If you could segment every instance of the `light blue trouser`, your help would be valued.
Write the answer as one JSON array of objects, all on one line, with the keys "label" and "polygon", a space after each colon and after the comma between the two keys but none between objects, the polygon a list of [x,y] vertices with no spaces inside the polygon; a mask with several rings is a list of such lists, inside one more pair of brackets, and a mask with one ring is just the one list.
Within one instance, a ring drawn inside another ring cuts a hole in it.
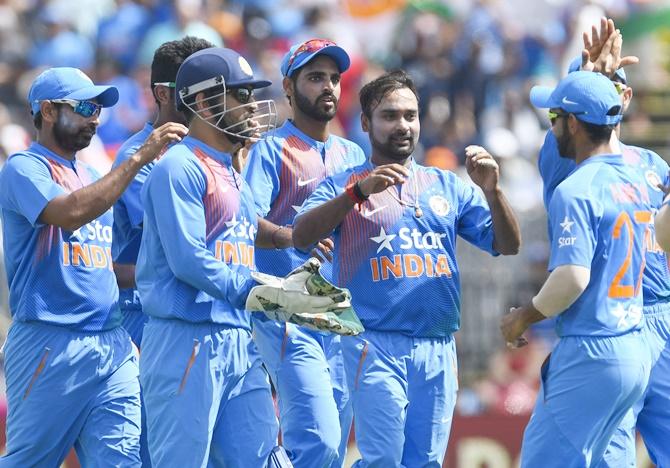
[{"label": "light blue trouser", "polygon": [[122,289],[119,293],[119,306],[122,313],[122,325],[126,330],[137,347],[140,348],[144,326],[148,320],[148,316],[143,313],[138,291],[133,289]]},{"label": "light blue trouser", "polygon": [[0,467],[55,467],[60,465],[74,444],[82,467],[105,467],[112,466],[139,467],[140,407],[137,358],[129,336],[121,327],[101,332],[76,332],[63,327],[32,323],[15,322],[11,327],[4,347],[8,405],[7,432],[7,453],[0,461]]},{"label": "light blue trouser", "polygon": [[265,467],[271,449],[276,446],[278,429],[268,378],[248,331],[240,328],[230,328],[212,323],[191,323],[179,320],[167,320],[151,317],[145,327],[140,358],[140,375],[147,415],[148,440],[152,463],[158,467]]},{"label": "light blue trouser", "polygon": [[260,353],[273,381],[278,397],[283,446],[289,451],[295,468],[310,468],[341,467],[344,461],[352,417],[339,336],[316,332],[291,324],[254,319],[254,338]]},{"label": "light blue trouser", "polygon": [[599,466],[615,468],[636,466],[635,445],[635,425],[640,432],[652,460],[658,467],[670,467],[670,303],[663,303],[643,308],[646,326],[643,331],[643,339],[650,346],[652,365],[648,386],[643,396],[635,404],[615,433],[608,448],[603,461]]},{"label": "light blue trouser", "polygon": [[[134,289],[121,289],[119,292],[119,305],[122,315],[122,326],[128,333],[138,349],[141,347],[141,341],[144,327],[149,317],[143,313],[138,291]],[[147,441],[146,416],[144,410],[144,406],[142,403],[142,430],[140,440],[140,455],[143,468],[151,468],[151,464]]]},{"label": "light blue trouser", "polygon": [[342,337],[342,344],[348,380],[352,393],[356,439],[362,458],[352,466],[385,468],[402,467],[441,467],[446,452],[458,387],[457,378],[457,358],[453,337],[433,338],[422,338],[406,336],[398,333],[378,332],[368,330],[357,337]]},{"label": "light blue trouser", "polygon": [[521,466],[531,468],[539,466],[549,468],[580,468],[598,466],[615,431],[634,404],[642,395],[647,384],[651,365],[651,357],[642,332],[636,331],[613,337],[562,337],[542,368],[541,386],[533,413],[524,434],[521,457]]}]

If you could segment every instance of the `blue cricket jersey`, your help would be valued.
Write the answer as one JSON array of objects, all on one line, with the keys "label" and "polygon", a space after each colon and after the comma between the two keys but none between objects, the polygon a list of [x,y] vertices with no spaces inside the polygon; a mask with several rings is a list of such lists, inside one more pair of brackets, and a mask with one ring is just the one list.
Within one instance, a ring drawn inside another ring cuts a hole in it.
[{"label": "blue cricket jersey", "polygon": [[[136,264],[142,232],[142,223],[144,211],[142,205],[140,195],[142,187],[155,163],[151,162],[142,167],[134,179],[114,205],[114,220],[112,253],[114,261],[118,263]],[[116,168],[135,154],[144,143],[154,129],[151,123],[146,123],[143,129],[131,136],[119,149],[112,167]]]},{"label": "blue cricket jersey", "polygon": [[621,155],[595,155],[581,163],[554,191],[549,207],[549,222],[552,235],[549,270],[565,265],[579,265],[590,269],[590,281],[586,289],[573,304],[557,317],[556,329],[559,336],[581,335],[592,336],[609,336],[620,335],[640,328],[642,323],[642,275],[644,267],[645,240],[648,230],[651,206],[647,183],[637,171],[631,171]]},{"label": "blue cricket jersey", "polygon": [[[621,144],[624,163],[636,169],[645,178],[651,203],[652,216],[647,225],[648,231],[645,235],[645,259],[646,265],[642,284],[644,305],[649,306],[662,302],[670,302],[670,274],[667,254],[657,245],[653,218],[663,202],[663,191],[657,187],[659,183],[666,185],[670,184],[669,172],[670,168],[666,162],[656,153],[647,149]],[[555,188],[576,168],[575,160],[560,157],[556,141],[553,132],[549,131],[540,152],[538,163],[544,186],[544,201],[547,212]]]},{"label": "blue cricket jersey", "polygon": [[[446,337],[460,328],[460,299],[459,272],[455,256],[457,234],[485,251],[497,255],[493,248],[494,236],[489,208],[483,196],[473,187],[460,180],[454,173],[431,167],[424,167],[412,162],[412,176],[402,186],[395,186],[372,196],[358,209],[352,209],[333,233],[335,242],[333,276],[338,285],[351,289],[353,305],[365,328],[371,330],[394,332],[417,337]],[[367,176],[374,167],[370,161],[356,168],[325,179],[305,202],[299,215],[342,194],[348,185]],[[419,219],[415,215],[414,200],[417,194],[423,214]],[[403,204],[398,202],[398,187]]]},{"label": "blue cricket jersey", "polygon": [[38,219],[47,204],[57,196],[75,191],[94,182],[100,177],[91,167],[80,161],[64,159],[36,142],[27,149],[11,156],[0,173],[0,209],[2,221],[5,262],[10,292],[10,310],[14,320],[24,322],[40,322],[65,327],[79,331],[99,331],[117,327],[122,319],[117,303],[118,293],[111,255],[113,218],[111,209],[73,233],[52,225],[41,224]]},{"label": "blue cricket jersey", "polygon": [[[361,148],[353,142],[331,134],[325,142],[317,141],[301,131],[288,119],[284,124],[265,139],[258,142],[252,147],[244,174],[252,190],[259,215],[278,225],[291,225],[296,214],[304,201],[324,178],[363,164],[366,158]],[[292,248],[279,250],[258,248],[256,262],[260,271],[280,276],[284,276],[305,261],[310,255]],[[322,275],[331,278],[330,263],[326,262],[322,268]]]},{"label": "blue cricket jersey", "polygon": [[245,299],[255,283],[248,274],[254,268],[254,245],[257,228],[257,217],[251,192],[245,180],[233,169],[231,155],[218,151],[191,137],[186,137],[182,142],[171,147],[154,166],[142,189],[142,200],[145,211],[141,244],[136,267],[136,279],[144,312],[151,316],[195,322],[212,322],[228,326],[250,329],[250,314],[244,311]]}]

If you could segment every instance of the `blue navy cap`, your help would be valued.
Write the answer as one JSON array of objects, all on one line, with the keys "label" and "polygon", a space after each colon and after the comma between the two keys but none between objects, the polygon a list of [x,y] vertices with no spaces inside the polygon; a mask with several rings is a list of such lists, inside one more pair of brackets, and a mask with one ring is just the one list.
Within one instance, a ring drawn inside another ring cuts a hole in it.
[{"label": "blue navy cap", "polygon": [[530,92],[531,103],[538,108],[559,108],[568,113],[574,114],[576,118],[582,121],[598,125],[610,125],[620,123],[622,106],[621,99],[611,81],[602,74],[585,71],[578,71],[569,74],[559,82],[555,88],[543,86],[534,86]]},{"label": "blue navy cap", "polygon": [[[571,62],[568,69],[568,73],[572,73],[576,71],[579,71],[582,63],[582,60],[581,56],[577,56]],[[625,72],[623,68],[618,68],[615,72],[615,76],[619,78],[619,79],[623,84],[627,84],[627,80]]]},{"label": "blue navy cap", "polygon": [[[271,85],[271,81],[254,79],[253,71],[247,60],[234,50],[226,48],[213,47],[201,50],[189,56],[182,64],[178,70],[176,80],[176,89],[180,96],[188,96],[218,84],[223,85],[227,88],[247,87],[256,88],[263,88]],[[178,98],[176,107],[183,111],[183,103]],[[205,82],[212,80],[212,86]]]},{"label": "blue navy cap", "polygon": [[40,74],[33,82],[28,94],[28,99],[31,109],[31,113],[35,115],[40,112],[40,102],[49,100],[66,99],[81,101],[96,99],[98,103],[104,107],[110,107],[116,104],[119,98],[119,93],[117,87],[95,85],[89,77],[77,68],[65,67],[49,68]]},{"label": "blue navy cap", "polygon": [[307,64],[316,57],[322,55],[327,56],[334,60],[341,74],[350,67],[350,60],[349,56],[345,50],[331,41],[324,39],[312,39],[302,43],[293,45],[283,58],[280,67],[283,76],[288,77],[292,76],[294,72]]}]

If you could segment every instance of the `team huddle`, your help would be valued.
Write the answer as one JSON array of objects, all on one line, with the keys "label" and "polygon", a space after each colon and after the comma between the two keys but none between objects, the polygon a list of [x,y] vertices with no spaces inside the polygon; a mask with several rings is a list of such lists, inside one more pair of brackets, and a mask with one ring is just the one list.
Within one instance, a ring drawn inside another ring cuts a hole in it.
[{"label": "team huddle", "polygon": [[[404,71],[390,71],[361,86],[361,124],[373,148],[368,159],[357,144],[330,133],[340,97],[340,80],[351,64],[346,50],[326,39],[312,39],[289,48],[279,70],[292,115],[278,128],[275,102],[255,99],[255,91],[269,86],[239,53],[190,36],[159,46],[152,61],[151,88],[158,115],[119,149],[111,171],[102,177],[75,156],[94,137],[102,108],[115,106],[120,94],[114,86],[98,86],[75,68],[49,68],[35,79],[27,96],[38,137],[27,150],[11,155],[0,175],[0,207],[13,322],[4,347],[8,406],[6,455],[0,459],[0,467],[58,467],[73,446],[83,466],[230,467],[342,467],[353,420],[360,457],[355,467],[404,467],[443,466],[459,384],[454,334],[460,327],[459,271],[455,253],[458,236],[494,256],[517,254],[522,245],[518,221],[500,188],[498,163],[483,147],[469,145],[464,158],[471,185],[453,173],[417,163],[413,157],[420,130],[418,92]],[[543,366],[537,403],[523,437],[522,467],[635,467],[635,428],[639,430],[655,463],[670,466],[670,286],[666,248],[670,248],[670,209],[663,199],[670,186],[669,166],[655,153],[618,142],[619,124],[633,94],[622,67],[635,61],[621,55],[622,37],[611,20],[605,20],[584,37],[585,50],[555,88],[534,87],[529,98],[537,108],[548,108],[552,127],[539,154],[551,243],[550,276],[530,303],[503,316],[500,329],[509,347],[527,344],[523,334],[531,324],[555,316],[559,342]],[[271,384],[277,393],[278,417],[272,397]]]}]

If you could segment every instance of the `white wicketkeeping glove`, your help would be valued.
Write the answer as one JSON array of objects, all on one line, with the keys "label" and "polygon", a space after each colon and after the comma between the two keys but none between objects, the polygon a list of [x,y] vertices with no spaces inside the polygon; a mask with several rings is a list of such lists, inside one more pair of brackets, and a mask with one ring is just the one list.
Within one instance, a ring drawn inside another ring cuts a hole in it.
[{"label": "white wicketkeeping glove", "polygon": [[352,335],[359,333],[364,330],[351,306],[351,296],[348,290],[335,287],[320,274],[320,263],[316,258],[311,258],[283,278],[255,272],[251,276],[262,285],[253,287],[246,301],[246,310],[263,312],[271,320],[293,323],[317,330],[328,331],[341,334]]}]

